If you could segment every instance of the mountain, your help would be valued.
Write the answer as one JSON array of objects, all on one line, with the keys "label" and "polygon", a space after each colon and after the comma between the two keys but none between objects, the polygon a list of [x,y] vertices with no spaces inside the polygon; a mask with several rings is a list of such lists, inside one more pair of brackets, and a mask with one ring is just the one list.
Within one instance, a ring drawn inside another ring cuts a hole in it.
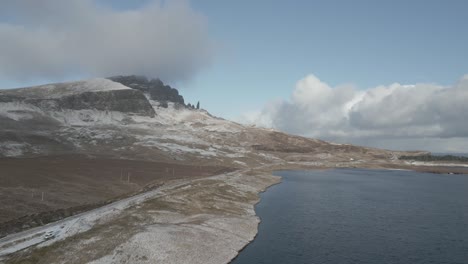
[{"label": "mountain", "polygon": [[[186,252],[179,255],[160,253],[176,262],[184,262],[180,258],[204,252],[203,258],[215,263],[212,256],[218,256],[225,261],[230,259],[255,236],[258,221],[252,206],[258,201],[258,193],[280,180],[270,174],[274,170],[348,167],[373,168],[407,168],[407,162],[397,159],[402,155],[416,155],[421,153],[399,152],[334,143],[287,134],[270,129],[247,126],[213,116],[207,111],[186,106],[183,98],[176,89],[163,84],[160,80],[136,76],[118,76],[105,79],[96,79],[7,90],[0,90],[0,196],[2,203],[0,214],[0,236],[35,227],[34,231],[13,234],[0,241],[0,258],[12,250],[14,258],[27,259],[32,263],[45,259],[51,262],[83,263],[104,256],[121,245],[119,241],[106,236],[111,233],[126,234],[122,241],[130,241],[137,234],[148,234],[147,238],[135,240],[136,245],[160,237],[155,243],[162,243],[160,249],[148,248],[145,255],[168,246],[167,252]],[[59,247],[46,248],[51,255],[44,255],[45,249],[30,248],[24,253],[19,249],[28,248],[33,243],[61,243]],[[46,232],[54,231],[58,240],[34,242]],[[124,251],[130,256],[142,248],[129,242]],[[104,239],[84,242],[75,236],[81,233]],[[200,235],[204,243],[192,243],[190,247],[180,247],[189,240],[198,241]],[[90,252],[88,245],[93,247],[93,254],[84,256],[78,252]],[[218,248],[220,242],[230,246]],[[156,254],[146,262],[158,259]],[[55,224],[42,225],[63,219]],[[104,258],[103,263],[114,262]],[[74,235],[76,240],[65,239]],[[212,246],[201,249],[205,244]]]},{"label": "mountain", "polygon": [[[159,80],[149,80],[144,77],[132,76],[119,76],[106,79],[94,79],[76,82],[60,83],[0,91],[0,157],[30,158],[57,156],[61,157],[81,155],[80,157],[144,161],[241,168],[279,164],[294,166],[305,164],[317,166],[336,166],[342,163],[346,166],[365,166],[362,164],[396,162],[397,152],[330,143],[318,140],[285,134],[274,130],[247,126],[212,116],[206,111],[183,106],[183,99],[174,88],[162,85]],[[69,163],[68,159],[62,157],[62,162]],[[49,209],[61,208],[53,205]],[[38,211],[43,211],[49,208],[45,207]],[[88,163],[80,158],[75,159]]]},{"label": "mountain", "polygon": [[[316,160],[315,155],[326,156],[333,152],[335,160],[348,161],[356,155],[366,159],[392,157],[396,152],[329,143],[318,140],[284,134],[273,130],[246,126],[212,116],[208,112],[184,107],[182,98],[175,89],[162,85],[162,81],[135,76],[119,76],[106,79],[94,79],[76,82],[51,84],[33,87],[0,91],[0,156],[11,157],[30,157],[47,155],[68,154],[102,155],[111,157],[150,160],[183,160],[187,162],[203,161],[208,164],[223,164],[241,166],[249,164],[262,164],[280,158],[287,160]],[[161,104],[167,102],[167,107]]]}]

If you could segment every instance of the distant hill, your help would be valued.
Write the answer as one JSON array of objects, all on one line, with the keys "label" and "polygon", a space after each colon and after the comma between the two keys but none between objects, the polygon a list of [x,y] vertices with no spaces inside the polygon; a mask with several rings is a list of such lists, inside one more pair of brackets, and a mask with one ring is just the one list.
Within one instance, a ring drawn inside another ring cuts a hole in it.
[{"label": "distant hill", "polygon": [[411,156],[407,156],[405,155],[400,157],[400,159],[405,160],[425,161],[451,161],[468,162],[468,157],[464,156],[448,155],[435,155],[425,154],[427,155]]}]

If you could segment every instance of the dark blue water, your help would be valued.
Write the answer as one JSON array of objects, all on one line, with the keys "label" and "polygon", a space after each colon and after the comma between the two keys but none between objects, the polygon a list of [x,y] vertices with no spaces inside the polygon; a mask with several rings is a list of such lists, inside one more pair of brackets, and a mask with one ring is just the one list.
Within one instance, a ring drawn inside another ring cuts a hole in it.
[{"label": "dark blue water", "polygon": [[261,201],[255,209],[262,220],[257,238],[240,253],[233,263],[238,264],[244,263],[248,264],[263,263],[273,264],[324,263],[337,264],[344,263],[375,264],[398,263],[406,264],[451,263],[468,263],[468,175],[441,175],[403,171],[388,171],[348,169],[344,170],[314,171],[294,171],[278,172],[284,182],[271,188],[261,196]]}]

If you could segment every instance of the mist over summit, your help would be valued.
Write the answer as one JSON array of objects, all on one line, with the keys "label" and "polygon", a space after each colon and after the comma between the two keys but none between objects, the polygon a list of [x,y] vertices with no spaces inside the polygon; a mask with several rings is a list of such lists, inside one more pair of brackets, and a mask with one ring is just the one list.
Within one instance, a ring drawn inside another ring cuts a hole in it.
[{"label": "mist over summit", "polygon": [[162,1],[154,0],[148,1],[142,6],[129,10],[120,10],[93,0],[72,0],[68,1],[54,0],[37,1],[36,0],[1,1],[0,15],[8,18],[14,15],[15,19],[0,20],[0,76],[7,80],[23,81],[39,79],[48,80],[63,80],[77,75],[90,77],[119,75],[133,72],[148,76],[158,76],[167,81],[178,81],[191,79],[194,75],[211,63],[214,51],[213,41],[208,34],[204,16],[193,9],[188,1]]}]

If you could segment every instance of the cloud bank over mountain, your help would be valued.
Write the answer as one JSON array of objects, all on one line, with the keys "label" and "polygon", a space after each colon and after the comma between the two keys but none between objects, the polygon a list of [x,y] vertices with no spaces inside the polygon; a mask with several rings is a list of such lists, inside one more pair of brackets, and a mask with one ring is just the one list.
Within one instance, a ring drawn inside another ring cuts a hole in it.
[{"label": "cloud bank over mountain", "polygon": [[289,100],[282,100],[270,103],[258,112],[245,115],[247,122],[274,128],[291,133],[334,141],[400,149],[414,148],[425,149],[442,149],[446,151],[461,151],[468,146],[468,124],[466,114],[468,110],[468,75],[464,76],[454,84],[450,86],[445,86],[434,84],[403,85],[396,83],[386,86],[380,86],[366,90],[360,90],[350,85],[332,87],[312,74],[298,81]]},{"label": "cloud bank over mountain", "polygon": [[22,80],[36,78],[58,79],[76,75],[103,76],[134,73],[161,78],[168,81],[189,79],[202,68],[209,64],[213,56],[214,44],[208,34],[205,18],[191,8],[187,1],[160,1],[154,0],[136,9],[120,11],[93,0],[45,0],[41,1],[29,0],[18,0],[12,1],[0,0],[0,78]]}]

